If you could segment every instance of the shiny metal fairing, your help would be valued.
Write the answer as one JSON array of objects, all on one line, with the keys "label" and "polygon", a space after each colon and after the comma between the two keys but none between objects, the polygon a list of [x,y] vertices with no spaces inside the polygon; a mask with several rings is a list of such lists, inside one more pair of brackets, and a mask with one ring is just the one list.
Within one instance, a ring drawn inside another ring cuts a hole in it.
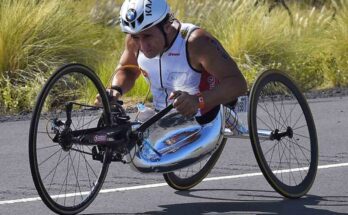
[{"label": "shiny metal fairing", "polygon": [[193,118],[189,119],[184,117],[175,110],[169,113],[155,124],[151,126],[145,134],[145,136],[141,149],[137,146],[134,147],[129,154],[129,158],[132,162],[134,168],[139,171],[144,173],[157,172],[161,173],[170,172],[186,167],[193,164],[210,155],[217,149],[223,138],[222,134],[224,123],[223,109],[221,105],[219,112],[213,121],[207,124],[201,125]]}]

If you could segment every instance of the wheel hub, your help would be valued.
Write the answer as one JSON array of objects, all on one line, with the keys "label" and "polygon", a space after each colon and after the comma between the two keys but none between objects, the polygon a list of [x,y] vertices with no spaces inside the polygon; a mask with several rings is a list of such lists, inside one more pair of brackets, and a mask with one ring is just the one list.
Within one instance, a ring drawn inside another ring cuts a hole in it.
[{"label": "wheel hub", "polygon": [[293,138],[293,131],[291,127],[287,127],[287,130],[285,132],[281,132],[277,129],[274,131],[272,131],[271,136],[271,140],[276,140],[280,141],[281,139],[285,137],[289,137],[290,139]]},{"label": "wheel hub", "polygon": [[59,136],[59,143],[63,150],[65,151],[69,151],[72,147],[73,143],[72,142],[72,136],[71,131],[73,131],[69,128],[65,129],[64,129]]}]

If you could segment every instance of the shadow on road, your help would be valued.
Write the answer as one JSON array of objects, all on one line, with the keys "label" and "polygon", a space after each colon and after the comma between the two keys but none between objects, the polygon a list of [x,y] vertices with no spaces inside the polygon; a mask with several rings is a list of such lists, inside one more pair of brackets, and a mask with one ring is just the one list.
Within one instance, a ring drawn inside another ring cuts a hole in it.
[{"label": "shadow on road", "polygon": [[[175,204],[161,205],[157,206],[164,209],[160,210],[154,211],[149,211],[142,213],[135,213],[138,214],[169,215],[189,215],[213,213],[218,214],[252,213],[259,214],[259,213],[288,215],[299,214],[314,214],[318,215],[337,214],[347,214],[345,213],[339,213],[328,210],[326,206],[348,206],[348,196],[322,196],[307,195],[299,199],[286,199],[279,196],[275,196],[275,192],[271,191],[257,190],[223,189],[194,189],[196,190],[184,191],[177,191],[176,194],[186,197],[204,199],[206,202],[181,203]],[[230,192],[251,193],[249,194],[238,194],[239,199],[208,197],[209,192],[217,192]],[[99,213],[95,214],[84,214],[87,215],[111,215],[126,214],[124,213]],[[207,202],[206,200],[211,200],[211,202]],[[204,191],[204,195],[200,194]],[[135,214],[133,213],[125,213],[128,214]]]}]

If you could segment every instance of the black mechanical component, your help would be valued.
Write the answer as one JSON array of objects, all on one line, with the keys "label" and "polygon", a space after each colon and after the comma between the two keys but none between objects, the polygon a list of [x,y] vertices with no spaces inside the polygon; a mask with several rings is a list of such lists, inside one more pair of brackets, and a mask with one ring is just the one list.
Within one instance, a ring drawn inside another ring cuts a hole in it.
[{"label": "black mechanical component", "polygon": [[291,127],[287,127],[287,128],[286,132],[281,132],[280,134],[278,129],[277,129],[271,133],[271,135],[270,139],[272,140],[276,140],[280,141],[281,139],[285,137],[289,137],[290,139],[293,138],[293,131]]},{"label": "black mechanical component", "polygon": [[60,127],[65,125],[65,123],[63,121],[59,120],[57,119],[59,118],[55,118],[54,120],[53,118],[53,127]]},{"label": "black mechanical component", "polygon": [[58,142],[64,151],[69,151],[71,148],[73,144],[72,141],[73,137],[72,136],[72,132],[71,134],[72,130],[69,128],[65,129],[58,135]]},{"label": "black mechanical component", "polygon": [[[92,156],[93,160],[97,160],[98,161],[103,162],[105,152],[105,148],[103,147],[98,146],[94,146],[92,149]],[[125,163],[124,162],[123,158],[124,156],[125,155],[117,152],[112,152],[110,160],[112,162],[121,162]]]},{"label": "black mechanical component", "polygon": [[[53,119],[52,125],[52,129],[56,134],[54,138],[53,137],[53,142],[59,143],[59,144],[62,148],[64,151],[68,151],[72,148],[73,142],[73,138],[72,131],[70,127],[72,122],[71,118],[71,114],[73,106],[73,103],[71,102],[67,102],[65,105],[66,110],[67,120],[64,122],[60,120],[56,119],[58,118]],[[64,125],[64,127],[63,131],[60,132],[59,128],[62,127],[63,127]]]},{"label": "black mechanical component", "polygon": [[101,147],[95,146],[92,149],[92,156],[93,160],[99,160],[97,161],[103,162],[104,152],[104,151]]},{"label": "black mechanical component", "polygon": [[[73,138],[72,131],[70,128],[65,126],[65,122],[64,124],[61,120],[55,119],[53,121],[52,130],[54,131],[55,135],[52,141],[59,144],[62,148],[64,151],[68,151],[72,148],[73,142],[72,143]],[[61,126],[67,127],[62,130],[61,132],[59,129],[59,127],[63,127]]]},{"label": "black mechanical component", "polygon": [[122,108],[123,103],[124,102],[119,100],[114,104],[112,104],[111,108],[112,120],[114,124],[120,125],[129,123],[130,118],[127,114],[123,107]]},{"label": "black mechanical component", "polygon": [[71,115],[73,107],[73,103],[72,102],[68,102],[65,104],[66,110],[67,119],[65,123],[65,128],[70,128],[72,122]]}]

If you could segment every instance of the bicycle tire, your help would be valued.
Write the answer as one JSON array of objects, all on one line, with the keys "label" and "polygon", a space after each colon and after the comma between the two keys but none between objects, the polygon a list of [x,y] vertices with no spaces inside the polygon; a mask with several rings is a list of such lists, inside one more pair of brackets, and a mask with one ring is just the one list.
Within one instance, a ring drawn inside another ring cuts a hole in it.
[{"label": "bicycle tire", "polygon": [[[288,198],[298,198],[306,194],[309,190],[314,182],[317,170],[318,160],[318,147],[316,130],[313,118],[307,102],[305,98],[295,83],[285,74],[278,70],[268,70],[260,75],[253,86],[251,91],[248,117],[249,131],[250,138],[254,154],[258,164],[264,176],[270,185],[280,194]],[[258,133],[258,129],[269,130],[273,132],[271,135],[273,140],[267,140],[261,139]],[[274,153],[277,149],[283,152]],[[287,117],[282,117],[283,112]],[[291,118],[295,116],[296,121]],[[271,143],[275,145],[270,147]],[[276,161],[279,157],[279,162]]]},{"label": "bicycle tire", "polygon": [[184,168],[184,169],[168,173],[163,174],[165,180],[168,185],[174,189],[177,190],[181,191],[190,189],[197,185],[209,174],[211,170],[215,165],[221,154],[226,143],[227,138],[223,138],[217,150],[207,159],[206,163],[205,163],[202,168],[201,162],[205,162],[203,161],[199,162],[200,164],[198,171],[191,175],[187,177],[187,173],[184,177],[180,176],[180,172],[183,171],[189,171],[190,167]]},{"label": "bicycle tire", "polygon": [[[87,85],[93,86],[102,99],[102,116],[100,117],[98,112],[97,116],[85,116],[91,122],[86,122],[84,117],[81,123],[82,117],[78,115],[82,110],[84,115],[88,111],[82,108],[75,110],[73,118],[80,121],[78,123],[73,121],[72,125],[76,126],[76,129],[92,126],[99,126],[102,118],[103,124],[107,126],[111,124],[111,116],[109,102],[104,87],[96,74],[89,68],[80,64],[69,64],[57,70],[47,81],[37,98],[36,104],[33,111],[29,134],[29,153],[30,167],[34,183],[39,195],[46,206],[56,213],[61,214],[75,214],[80,212],[86,208],[96,197],[104,182],[110,163],[105,154],[109,155],[110,149],[105,149],[104,157],[102,162],[98,161],[92,162],[90,156],[85,155],[90,148],[83,146],[72,146],[70,150],[63,150],[58,144],[53,142],[52,133],[47,127],[59,116],[63,118],[63,111],[59,113],[59,106],[67,99],[80,99],[86,96],[85,102],[91,102],[86,99],[93,95],[94,91],[87,95],[85,91],[81,92],[77,92],[80,88],[84,86],[88,89]],[[41,154],[45,155],[51,148],[58,151],[57,153],[52,155],[45,160],[41,160]],[[47,120],[46,131],[41,131],[44,127]],[[92,125],[97,119],[99,125]],[[60,153],[59,158],[56,164],[56,156]],[[64,169],[67,162],[66,174]],[[63,86],[68,88],[68,90],[64,90]],[[46,143],[51,144],[40,147]],[[60,176],[65,178],[65,180],[61,180]],[[76,181],[71,180],[74,176]],[[70,94],[73,90],[77,91]],[[86,188],[91,190],[84,191]],[[52,123],[50,128],[53,129]],[[65,194],[61,193],[65,190]],[[51,169],[51,171],[45,171]]]}]

